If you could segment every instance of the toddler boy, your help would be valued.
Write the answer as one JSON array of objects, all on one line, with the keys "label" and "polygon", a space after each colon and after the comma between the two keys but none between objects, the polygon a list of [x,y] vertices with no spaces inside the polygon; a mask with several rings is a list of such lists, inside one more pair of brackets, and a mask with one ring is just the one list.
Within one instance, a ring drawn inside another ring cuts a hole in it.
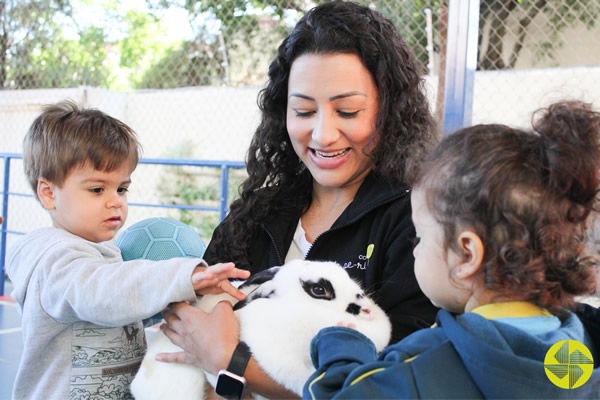
[{"label": "toddler boy", "polygon": [[123,398],[131,397],[128,388],[144,356],[146,344],[142,320],[159,312],[172,302],[196,300],[196,294],[227,292],[240,300],[245,296],[229,283],[228,278],[248,278],[248,272],[236,269],[232,263],[209,266],[201,259],[177,258],[161,261],[136,260],[124,262],[118,248],[110,243],[127,218],[127,193],[133,171],[137,166],[140,147],[135,134],[126,124],[95,109],[84,109],[72,102],[66,101],[55,105],[47,106],[31,126],[24,140],[24,169],[37,198],[50,215],[53,226],[36,230],[23,236],[9,250],[7,272],[14,285],[11,295],[21,307],[24,348],[13,391],[14,399]]}]

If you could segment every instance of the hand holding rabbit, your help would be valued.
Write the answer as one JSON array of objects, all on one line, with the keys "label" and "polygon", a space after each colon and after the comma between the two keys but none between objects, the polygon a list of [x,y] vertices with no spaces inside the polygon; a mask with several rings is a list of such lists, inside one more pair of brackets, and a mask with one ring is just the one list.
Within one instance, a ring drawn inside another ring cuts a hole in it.
[{"label": "hand holding rabbit", "polygon": [[[351,326],[372,339],[378,351],[388,344],[391,334],[391,324],[384,312],[375,304],[338,264],[331,262],[315,262],[296,260],[281,267],[275,267],[252,276],[244,282],[234,283],[247,297],[239,302],[227,294],[204,296],[193,307],[183,303],[176,304],[163,312],[167,323],[152,339],[142,366],[131,386],[135,398],[199,398],[205,395],[204,371],[209,382],[214,385],[216,373],[227,366],[234,350],[240,340],[246,342],[252,351],[253,360],[275,381],[299,396],[305,382],[314,370],[309,351],[310,340],[323,328],[344,321],[345,326]],[[177,363],[173,364],[161,363],[155,360]],[[208,326],[213,329],[201,329]]]}]

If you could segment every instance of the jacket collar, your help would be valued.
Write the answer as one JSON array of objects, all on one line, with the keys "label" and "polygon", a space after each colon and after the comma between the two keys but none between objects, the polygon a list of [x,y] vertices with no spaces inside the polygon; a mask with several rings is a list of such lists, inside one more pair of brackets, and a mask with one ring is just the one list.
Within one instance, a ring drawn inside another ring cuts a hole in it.
[{"label": "jacket collar", "polygon": [[333,225],[334,227],[351,222],[358,219],[368,212],[378,207],[383,204],[401,197],[409,195],[410,191],[410,187],[402,184],[393,184],[388,181],[375,172],[371,171],[367,176],[360,187],[354,199]]},{"label": "jacket collar", "polygon": [[[367,213],[386,203],[410,194],[410,187],[402,184],[393,184],[388,181],[375,172],[371,171],[367,176],[361,185],[353,201],[333,224],[332,228],[341,226],[352,223],[360,218]],[[293,235],[299,221],[300,215],[292,216],[284,216],[278,215],[272,217],[264,223],[264,228],[279,249],[287,249],[293,239]]]},{"label": "jacket collar", "polygon": [[472,310],[472,312],[480,315],[487,319],[491,319],[515,317],[553,316],[547,310],[539,307],[532,303],[521,301],[513,301],[509,302],[493,303],[480,306]]}]

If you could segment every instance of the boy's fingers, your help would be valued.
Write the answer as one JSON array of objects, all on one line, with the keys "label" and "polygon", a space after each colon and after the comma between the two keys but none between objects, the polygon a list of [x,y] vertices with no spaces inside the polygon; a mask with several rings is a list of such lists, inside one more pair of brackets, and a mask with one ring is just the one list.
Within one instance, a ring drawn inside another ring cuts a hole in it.
[{"label": "boy's fingers", "polygon": [[229,271],[235,268],[235,264],[230,262],[228,263],[220,263],[209,266],[206,270],[211,272],[215,274],[217,274]]},{"label": "boy's fingers", "polygon": [[192,274],[192,282],[193,284],[197,284],[203,281],[210,280],[215,280],[215,275],[210,271],[207,270],[198,272]]},{"label": "boy's fingers", "polygon": [[247,279],[250,275],[250,271],[236,268],[237,269],[232,270],[230,274],[229,273],[229,278]]},{"label": "boy's fingers", "polygon": [[228,281],[223,281],[220,287],[222,290],[230,295],[240,301],[245,299],[245,294],[238,289],[238,288],[234,286]]}]

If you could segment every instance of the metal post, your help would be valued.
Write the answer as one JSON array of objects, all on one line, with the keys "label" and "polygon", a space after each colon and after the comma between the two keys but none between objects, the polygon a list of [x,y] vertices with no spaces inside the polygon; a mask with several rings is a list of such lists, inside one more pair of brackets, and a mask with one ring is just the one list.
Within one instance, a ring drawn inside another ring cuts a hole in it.
[{"label": "metal post", "polygon": [[220,201],[221,199],[220,206],[220,222],[224,219],[227,213],[228,203],[227,205],[228,195],[228,177],[229,169],[227,165],[223,164],[221,167],[221,194]]},{"label": "metal post", "polygon": [[450,0],[448,16],[448,30],[446,54],[445,88],[444,99],[444,125],[443,130],[446,135],[471,124],[473,99],[474,79],[477,61],[479,20],[480,0]]},{"label": "metal post", "polygon": [[434,75],[434,56],[433,37],[433,33],[432,10],[429,8],[425,8],[424,12],[426,16],[426,22],[427,44],[426,49],[428,53],[428,62],[427,66],[428,70],[428,74],[430,77]]},{"label": "metal post", "polygon": [[3,197],[2,215],[5,220],[1,226],[0,261],[0,296],[4,296],[5,271],[6,249],[7,230],[6,227],[8,216],[9,185],[10,177],[10,157],[5,157],[4,168]]}]

